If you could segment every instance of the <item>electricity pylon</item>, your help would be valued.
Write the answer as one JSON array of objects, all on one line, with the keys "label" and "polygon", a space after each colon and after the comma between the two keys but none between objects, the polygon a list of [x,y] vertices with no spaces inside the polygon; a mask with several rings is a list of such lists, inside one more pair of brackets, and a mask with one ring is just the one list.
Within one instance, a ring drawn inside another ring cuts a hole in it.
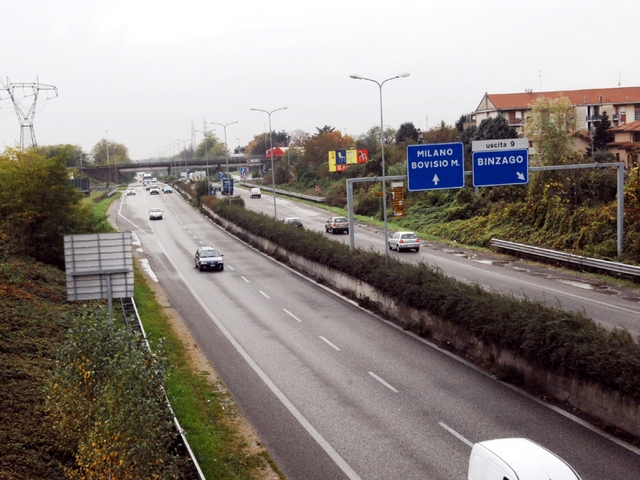
[{"label": "electricity pylon", "polygon": [[[40,84],[37,77],[35,83],[11,83],[7,77],[6,85],[1,82],[2,90],[6,90],[12,102],[20,124],[20,145],[22,148],[27,147],[37,147],[33,123],[36,111],[36,106],[39,92],[42,90],[53,92],[53,96],[48,96],[47,99],[58,97],[57,87],[50,85]],[[28,97],[33,97],[32,103],[26,113],[19,101]],[[22,97],[16,99],[15,90],[22,89]],[[28,145],[24,144],[27,139]],[[28,130],[28,134],[24,133]]]}]

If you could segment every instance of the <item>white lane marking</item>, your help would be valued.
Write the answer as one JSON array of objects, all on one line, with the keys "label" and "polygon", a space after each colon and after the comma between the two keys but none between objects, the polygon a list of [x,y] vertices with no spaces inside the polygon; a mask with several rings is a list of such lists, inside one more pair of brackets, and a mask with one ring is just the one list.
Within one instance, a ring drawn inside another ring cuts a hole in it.
[{"label": "white lane marking", "polygon": [[246,277],[242,276],[241,277],[246,283],[250,283],[250,282]]},{"label": "white lane marking", "polygon": [[233,271],[235,269],[231,266],[227,265],[224,267],[228,268],[228,269]]},{"label": "white lane marking", "polygon": [[329,443],[313,426],[302,414],[281,390],[274,383],[232,335],[198,295],[170,257],[162,244],[156,240],[157,244],[173,267],[184,284],[212,321],[219,329],[236,350],[284,406],[344,473],[351,480],[361,480],[361,478]]},{"label": "white lane marking", "polygon": [[[636,314],[640,312],[636,309],[630,309],[594,299],[587,296],[571,293],[543,285],[536,284],[522,279],[510,279],[515,282],[530,287],[548,291],[554,294],[557,298],[562,295],[597,305],[622,311]],[[487,275],[499,278],[505,277],[499,273],[469,265],[468,269],[487,274]],[[434,259],[434,263],[441,261],[452,264],[459,267],[461,263],[448,259],[425,253],[424,256]],[[449,276],[465,283],[476,283],[474,281],[454,275]],[[517,296],[515,287],[510,292]]]},{"label": "white lane marking", "polygon": [[378,381],[391,390],[396,393],[399,393],[399,391],[381,378],[373,372],[369,371],[368,374]]},{"label": "white lane marking", "polygon": [[282,310],[294,319],[299,322],[302,323],[302,320],[300,319],[292,313],[286,309],[284,309]]},{"label": "white lane marking", "polygon": [[259,293],[263,295],[265,298],[270,299],[270,297],[264,292],[260,290]]},{"label": "white lane marking", "polygon": [[457,438],[466,444],[470,447],[473,447],[473,442],[472,442],[468,440],[460,434],[442,422],[438,422],[438,424]]},{"label": "white lane marking", "polygon": [[336,350],[339,351],[341,351],[341,349],[327,339],[323,336],[318,337],[323,340],[325,342],[330,346]]}]

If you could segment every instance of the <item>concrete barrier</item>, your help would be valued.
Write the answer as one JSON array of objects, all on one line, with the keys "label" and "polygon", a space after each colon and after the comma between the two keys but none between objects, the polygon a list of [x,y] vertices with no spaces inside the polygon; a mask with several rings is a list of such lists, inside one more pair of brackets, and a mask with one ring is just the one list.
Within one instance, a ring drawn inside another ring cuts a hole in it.
[{"label": "concrete barrier", "polygon": [[382,294],[371,286],[357,279],[287,251],[280,246],[268,240],[248,232],[204,207],[207,212],[220,224],[229,231],[240,236],[251,244],[270,255],[275,257],[308,276],[317,280],[350,297],[374,303],[378,309],[397,324],[453,349],[466,357],[474,359],[486,365],[505,367],[517,372],[521,375],[527,385],[534,385],[564,404],[575,408],[595,419],[635,436],[640,436],[640,404],[636,401],[598,384],[571,376],[566,376],[541,369],[498,345],[485,343],[455,324],[435,317],[426,312],[405,306]]}]

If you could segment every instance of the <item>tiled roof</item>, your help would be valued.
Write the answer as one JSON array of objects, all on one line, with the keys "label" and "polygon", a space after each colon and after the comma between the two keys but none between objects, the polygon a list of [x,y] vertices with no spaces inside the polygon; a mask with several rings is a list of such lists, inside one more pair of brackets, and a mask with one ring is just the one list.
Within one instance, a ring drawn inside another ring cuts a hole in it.
[{"label": "tiled roof", "polygon": [[522,109],[528,109],[535,99],[542,96],[553,99],[557,98],[561,95],[567,97],[575,106],[585,104],[589,105],[602,104],[623,104],[640,103],[640,87],[618,87],[614,88],[594,89],[588,89],[568,91],[562,91],[501,94],[486,94],[486,98],[497,110]]},{"label": "tiled roof", "polygon": [[609,129],[609,131],[616,132],[640,132],[640,121],[635,121],[633,122],[621,125],[620,126]]}]

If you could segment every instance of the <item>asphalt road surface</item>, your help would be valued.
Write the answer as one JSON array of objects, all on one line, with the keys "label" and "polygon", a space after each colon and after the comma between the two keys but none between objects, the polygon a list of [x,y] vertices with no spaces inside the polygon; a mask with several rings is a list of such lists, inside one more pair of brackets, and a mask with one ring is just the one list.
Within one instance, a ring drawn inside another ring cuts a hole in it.
[{"label": "asphalt road surface", "polygon": [[[423,262],[439,268],[449,276],[465,282],[476,283],[488,289],[541,301],[571,311],[581,311],[608,328],[625,328],[635,336],[640,336],[640,289],[626,286],[613,280],[606,282],[599,280],[593,275],[585,275],[567,270],[519,260],[507,255],[484,253],[465,248],[423,241],[419,253],[411,251],[398,253],[392,250],[389,254],[404,261],[416,263]],[[299,217],[307,228],[325,232],[324,223],[332,214],[320,208],[301,203],[289,198],[276,197],[276,209],[278,218]],[[384,229],[361,223],[355,223],[355,245],[367,250],[372,248],[384,254]],[[248,191],[238,188],[235,193],[244,197],[247,208],[269,215],[274,214],[273,199],[268,189],[263,189],[262,199],[249,199]],[[348,243],[348,234],[326,235],[338,241]]]},{"label": "asphalt road surface", "polygon": [[[311,281],[244,244],[204,218],[177,194],[149,195],[139,187],[137,196],[122,196],[116,220],[122,231],[132,230],[140,251],[175,307],[184,319],[199,347],[217,371],[287,479],[465,479],[472,443],[495,438],[527,437],[552,450],[573,466],[585,480],[634,479],[640,475],[640,451],[595,429],[571,415],[550,406],[492,378],[471,364],[366,312],[352,302]],[[194,267],[193,254],[199,245],[213,245],[224,254],[224,272],[200,272]],[[164,220],[150,221],[146,213],[151,206],[164,209]],[[314,221],[323,221],[329,214],[318,214]]]}]

